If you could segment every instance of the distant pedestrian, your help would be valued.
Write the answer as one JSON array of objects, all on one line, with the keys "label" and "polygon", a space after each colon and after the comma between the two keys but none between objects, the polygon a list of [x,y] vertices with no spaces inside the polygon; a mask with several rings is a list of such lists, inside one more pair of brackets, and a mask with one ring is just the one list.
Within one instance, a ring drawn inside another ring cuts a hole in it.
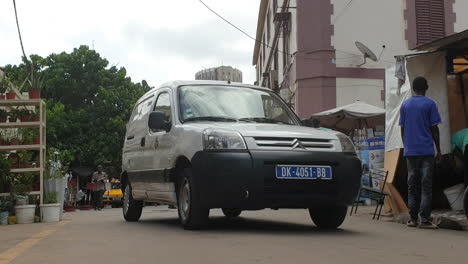
[{"label": "distant pedestrian", "polygon": [[407,159],[408,175],[408,200],[411,218],[408,222],[408,226],[430,229],[435,229],[438,227],[431,222],[432,201],[432,189],[435,151],[434,150],[434,142],[437,152],[437,158],[439,161],[441,156],[440,145],[440,140],[438,124],[442,122],[435,102],[431,99],[425,96],[426,92],[429,88],[427,80],[422,77],[417,77],[413,82],[413,90],[415,95],[404,102],[400,110],[400,120],[401,132],[404,145],[404,155]]},{"label": "distant pedestrian", "polygon": [[108,179],[108,175],[103,171],[103,166],[99,165],[98,164],[97,171],[93,173],[92,180],[93,185],[94,183],[93,199],[93,203],[95,211],[96,210],[101,210],[103,207],[103,195],[105,191],[105,183]]}]

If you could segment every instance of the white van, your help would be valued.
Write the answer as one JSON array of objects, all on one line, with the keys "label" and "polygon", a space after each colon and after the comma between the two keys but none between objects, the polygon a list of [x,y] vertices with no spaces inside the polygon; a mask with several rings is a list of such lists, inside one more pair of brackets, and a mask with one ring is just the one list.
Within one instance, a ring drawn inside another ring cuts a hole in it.
[{"label": "white van", "polygon": [[207,223],[210,209],[221,208],[226,217],[237,217],[244,210],[291,208],[308,209],[313,222],[320,228],[337,228],[345,219],[347,207],[353,203],[359,189],[361,176],[361,163],[349,138],[338,132],[304,127],[293,111],[271,90],[255,86],[225,82],[203,81],[178,81],[165,84],[150,91],[138,100],[128,123],[123,151],[122,175],[121,179],[124,195],[123,214],[126,221],[139,221],[144,200],[177,207],[181,223],[185,229],[194,229],[202,227]]}]

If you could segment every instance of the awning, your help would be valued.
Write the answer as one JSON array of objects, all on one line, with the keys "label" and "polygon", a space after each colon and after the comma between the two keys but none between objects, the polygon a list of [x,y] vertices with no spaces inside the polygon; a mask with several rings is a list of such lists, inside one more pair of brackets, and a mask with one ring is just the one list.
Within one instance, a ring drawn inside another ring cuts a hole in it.
[{"label": "awning", "polygon": [[361,101],[357,101],[357,102],[347,105],[322,112],[312,115],[312,118],[319,119],[322,126],[324,127],[333,128],[345,132],[350,132],[356,128],[361,128],[365,125],[367,127],[373,127],[377,125],[385,125],[385,109],[371,105]]},{"label": "awning", "polygon": [[337,115],[343,115],[347,117],[356,119],[372,117],[381,115],[385,115],[385,109],[371,105],[361,101],[357,101],[351,104],[336,108],[315,114],[314,113],[313,117],[321,117]]},{"label": "awning", "polygon": [[430,52],[446,50],[464,50],[468,55],[468,30],[465,31],[433,41],[419,46],[413,49],[413,50]]}]

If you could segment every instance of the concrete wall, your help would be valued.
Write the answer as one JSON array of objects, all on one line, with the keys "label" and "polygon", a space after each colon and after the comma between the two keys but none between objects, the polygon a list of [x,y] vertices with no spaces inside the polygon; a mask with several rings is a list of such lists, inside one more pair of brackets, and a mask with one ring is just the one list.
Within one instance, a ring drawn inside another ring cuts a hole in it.
[{"label": "concrete wall", "polygon": [[357,101],[363,101],[372,105],[384,108],[384,103],[382,100],[381,87],[385,86],[384,85],[384,81],[377,79],[365,79],[343,78],[337,78],[336,82],[337,86],[337,107],[342,106],[353,103]]},{"label": "concrete wall", "polygon": [[[334,22],[334,34],[332,38],[333,45],[336,50],[336,63],[337,67],[372,69],[384,69],[391,66],[395,61],[394,56],[409,53],[408,46],[405,36],[406,22],[404,16],[404,11],[406,8],[406,0],[374,0],[370,1],[366,0],[355,0],[352,4],[346,7],[348,0],[332,0],[334,8],[334,13],[332,17],[332,22]],[[362,78],[353,78],[337,76],[337,106],[341,106],[353,102],[357,100],[361,100],[373,105],[384,107],[384,102],[381,96],[382,90],[384,90],[384,80],[380,79]],[[355,44],[356,41],[363,43],[373,51],[377,57],[381,56],[380,60],[376,62],[368,59],[366,64],[358,66],[364,62],[364,58],[361,52],[357,48]]]},{"label": "concrete wall", "polygon": [[[406,0],[355,0],[349,7],[344,9],[349,0],[332,0],[334,8],[334,14],[331,21],[335,21],[334,26],[334,34],[332,38],[332,42],[336,50],[337,67],[355,67],[363,62],[363,59],[360,52],[355,46],[355,42],[359,41],[366,45],[378,56],[383,51],[382,46],[385,44],[386,48],[382,54],[381,61],[377,63],[369,60],[368,63],[362,66],[366,68],[385,68],[390,62],[394,62],[394,56],[404,54],[408,52],[408,46],[405,37],[405,31],[406,25],[404,17],[404,11],[406,4]],[[353,56],[355,54],[360,56]]]},{"label": "concrete wall", "polygon": [[454,10],[456,14],[455,31],[456,32],[461,32],[468,29],[468,0],[456,0],[454,4]]}]

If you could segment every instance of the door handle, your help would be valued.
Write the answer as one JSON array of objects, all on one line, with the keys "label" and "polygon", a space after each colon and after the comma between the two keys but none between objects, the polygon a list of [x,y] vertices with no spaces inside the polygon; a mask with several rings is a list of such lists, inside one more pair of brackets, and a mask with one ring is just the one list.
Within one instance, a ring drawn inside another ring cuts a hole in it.
[{"label": "door handle", "polygon": [[142,139],[141,137],[141,142],[140,143],[141,147],[144,147],[145,145],[145,140],[146,142],[145,137],[143,137]]}]

